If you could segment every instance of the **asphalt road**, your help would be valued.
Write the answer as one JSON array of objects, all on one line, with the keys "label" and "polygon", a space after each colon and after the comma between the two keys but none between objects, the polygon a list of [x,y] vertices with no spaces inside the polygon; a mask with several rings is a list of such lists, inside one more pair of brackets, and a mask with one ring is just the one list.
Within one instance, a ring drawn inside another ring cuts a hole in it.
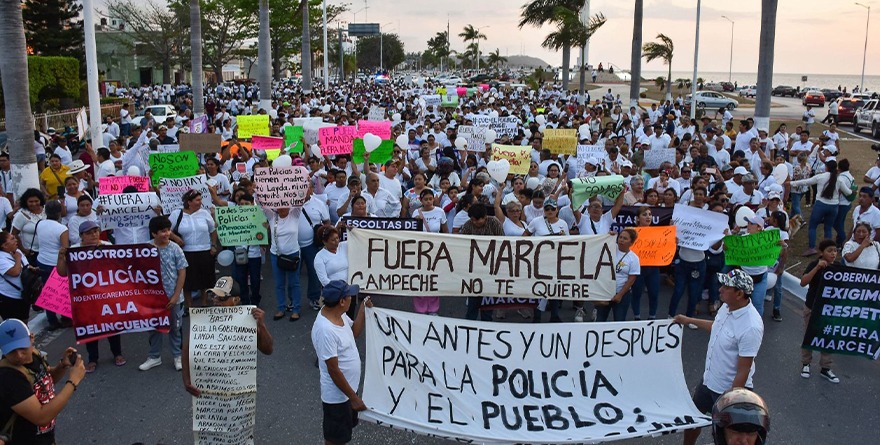
[{"label": "asphalt road", "polygon": [[[876,440],[875,426],[880,423],[880,363],[852,357],[838,356],[836,369],[842,383],[834,385],[818,377],[818,368],[810,381],[800,378],[799,344],[802,337],[801,300],[787,294],[781,324],[766,318],[764,342],[757,361],[756,390],[766,398],[771,410],[773,444],[839,444],[872,443]],[[192,444],[191,397],[183,389],[180,372],[175,371],[166,345],[162,365],[147,372],[139,371],[137,367],[146,358],[148,334],[127,334],[123,339],[123,351],[129,363],[123,367],[114,367],[106,341],[99,344],[102,356],[96,372],[87,376],[57,421],[58,443],[73,444]],[[274,355],[259,357],[256,423],[256,444],[322,444],[319,378],[310,339],[310,329],[317,313],[305,306],[302,319],[294,324],[285,320],[267,322],[275,341]],[[354,444],[431,444],[452,443],[362,423],[355,431]],[[682,354],[686,379],[691,389],[698,383],[703,370],[708,332],[686,330]],[[75,342],[72,329],[41,334],[37,338],[39,347],[49,353],[51,361],[57,360],[61,351]],[[462,299],[445,298],[442,303],[441,316],[463,317],[465,310]],[[266,266],[262,307],[272,315],[274,302],[270,272]],[[373,300],[380,306],[404,310],[412,310],[407,298],[378,297]],[[675,444],[681,441],[680,434],[660,437],[629,440],[625,444]],[[665,288],[661,298],[661,314],[668,301],[670,288]],[[567,303],[562,313],[566,320],[572,320],[573,312]],[[707,430],[699,443],[712,443]],[[518,321],[518,316],[511,313],[506,321]],[[362,337],[359,342],[362,355],[364,348]]]}]

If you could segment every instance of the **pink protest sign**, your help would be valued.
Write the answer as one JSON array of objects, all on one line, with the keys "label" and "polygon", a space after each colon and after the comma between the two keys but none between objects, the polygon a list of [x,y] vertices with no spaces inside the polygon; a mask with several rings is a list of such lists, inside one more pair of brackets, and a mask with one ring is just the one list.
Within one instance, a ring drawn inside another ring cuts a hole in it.
[{"label": "pink protest sign", "polygon": [[358,123],[358,138],[362,138],[367,133],[371,133],[379,137],[383,140],[391,140],[391,121],[372,121],[360,120]]},{"label": "pink protest sign", "polygon": [[308,199],[309,177],[307,168],[300,166],[293,166],[289,167],[254,168],[254,180],[256,187],[256,200],[260,207],[274,209],[296,207],[301,207]]},{"label": "pink protest sign", "polygon": [[284,146],[284,138],[263,136],[254,135],[251,142],[252,148],[256,150],[279,149]]},{"label": "pink protest sign", "polygon": [[150,178],[141,176],[107,176],[99,179],[99,193],[103,195],[106,194],[120,194],[128,186],[135,186],[138,193],[150,191]]},{"label": "pink protest sign", "polygon": [[353,140],[358,137],[358,131],[356,126],[338,126],[334,127],[319,128],[318,132],[321,155],[351,154],[353,149]]},{"label": "pink protest sign", "polygon": [[63,277],[58,274],[57,269],[53,269],[40,294],[35,304],[37,306],[56,313],[65,317],[72,318],[72,312],[69,286],[67,277]]}]

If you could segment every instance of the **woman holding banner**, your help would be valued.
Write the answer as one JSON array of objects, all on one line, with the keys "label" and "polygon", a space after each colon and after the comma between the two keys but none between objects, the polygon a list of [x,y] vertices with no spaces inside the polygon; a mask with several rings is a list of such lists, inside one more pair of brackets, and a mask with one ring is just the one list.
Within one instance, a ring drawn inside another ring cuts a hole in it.
[{"label": "woman holding banner", "polygon": [[[659,302],[660,278],[660,267],[656,266],[642,266],[632,288],[632,307],[635,320],[641,320],[641,298],[643,289],[647,287],[649,310],[649,319],[656,319]],[[643,227],[652,226],[653,218],[651,207],[643,206],[638,209],[636,221],[636,226]]]},{"label": "woman holding banner", "polygon": [[[446,214],[441,208],[433,206],[435,197],[433,190],[429,189],[423,189],[420,196],[422,206],[413,213],[413,218],[420,219],[423,221],[423,227],[426,232],[437,233],[448,233]],[[413,300],[414,309],[416,313],[434,315],[438,315],[440,304],[440,297],[415,297]]]},{"label": "woman holding banner", "polygon": [[[69,245],[68,229],[66,225],[60,223],[62,204],[58,201],[48,201],[45,207],[46,220],[40,221],[35,228],[35,237],[40,240],[40,250],[37,256],[36,266],[39,267],[44,283],[48,281],[51,273],[57,264],[59,251],[68,249]],[[46,310],[47,320],[51,330],[61,326],[55,313]],[[70,323],[66,318],[65,323]]]},{"label": "woman holding banner", "polygon": [[[544,216],[535,218],[528,224],[527,231],[534,236],[565,236],[569,235],[567,223],[559,218],[559,211],[557,202],[551,198],[543,202]],[[547,301],[547,299],[542,299],[534,311],[534,317],[533,322],[540,323],[542,314],[549,305],[551,314],[550,318],[550,322],[561,322],[559,311],[561,304],[560,300]]]},{"label": "woman holding banner", "polygon": [[193,307],[193,296],[198,296],[200,304],[204,304],[204,290],[209,288],[215,283],[215,262],[214,257],[220,249],[214,219],[208,211],[202,208],[203,197],[198,190],[189,190],[182,196],[183,208],[171,212],[169,219],[172,223],[172,230],[180,236],[184,243],[182,247],[188,264],[186,278],[184,285],[184,297],[187,307]]},{"label": "woman holding banner", "polygon": [[501,222],[505,236],[528,236],[529,234],[523,220],[523,212],[522,205],[515,200],[508,203],[505,207],[507,216],[502,210],[502,198],[503,193],[500,188],[496,188],[496,197],[494,205],[495,209],[495,217]]},{"label": "woman holding banner", "polygon": [[[677,312],[677,307],[685,291],[689,294],[686,309],[686,317],[694,317],[697,305],[702,294],[702,285],[705,280],[706,268],[706,255],[705,251],[680,246],[673,264],[675,284],[669,306],[669,316],[674,317]],[[702,200],[695,200],[688,205],[698,208],[702,208]],[[695,194],[699,193],[704,198],[706,190],[702,189],[696,189]],[[695,324],[687,324],[690,329],[698,329]],[[665,191],[675,193],[671,188]]]},{"label": "woman holding banner", "polygon": [[631,290],[640,274],[640,264],[638,256],[629,249],[637,239],[638,233],[634,228],[626,228],[621,231],[617,238],[618,254],[615,265],[616,275],[616,292],[610,302],[597,302],[597,316],[596,321],[603,322],[607,321],[609,314],[613,314],[613,321],[625,321],[631,304]]}]

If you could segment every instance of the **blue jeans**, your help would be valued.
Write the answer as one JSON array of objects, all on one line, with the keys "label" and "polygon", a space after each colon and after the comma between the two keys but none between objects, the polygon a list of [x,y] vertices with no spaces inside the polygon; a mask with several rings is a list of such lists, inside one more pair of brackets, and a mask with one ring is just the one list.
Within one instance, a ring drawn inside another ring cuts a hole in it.
[{"label": "blue jeans", "polygon": [[[294,272],[280,269],[278,266],[277,254],[270,254],[271,265],[275,281],[275,289],[277,305],[277,310],[284,313],[289,305],[293,313],[300,313],[300,302],[301,298],[300,283],[300,275],[301,263]],[[299,253],[293,255],[298,257]]]},{"label": "blue jeans", "polygon": [[120,124],[120,132],[121,136],[130,136],[131,134],[131,124]]},{"label": "blue jeans", "polygon": [[[773,290],[773,309],[777,310],[781,309],[781,305],[783,296],[783,286],[782,282],[783,278],[781,274],[777,278],[776,284]],[[773,271],[769,273],[774,273]]]},{"label": "blue jeans", "polygon": [[759,282],[754,283],[754,288],[751,299],[752,299],[752,303],[760,315],[763,316],[764,306],[764,298],[766,294],[768,281],[767,280],[767,272],[761,275],[763,276],[763,279]]},{"label": "blue jeans", "polygon": [[629,309],[632,304],[632,290],[625,294],[619,302],[601,306],[596,306],[597,312],[596,322],[604,322],[608,320],[609,314],[613,315],[613,321],[617,322],[626,320]]},{"label": "blue jeans", "polygon": [[[176,358],[181,356],[182,334],[182,325],[181,321],[184,310],[182,303],[179,303],[170,310],[170,321],[169,340],[172,356]],[[149,338],[150,349],[148,354],[149,358],[160,358],[162,346],[162,338],[164,334],[156,331],[151,331]]]},{"label": "blue jeans", "polygon": [[791,216],[800,215],[802,214],[801,207],[802,198],[805,193],[796,193],[792,192],[790,195],[791,203],[792,203],[791,208]]},{"label": "blue jeans", "polygon": [[719,301],[720,282],[718,281],[717,274],[723,270],[724,266],[724,257],[723,253],[715,255],[707,252],[704,286],[708,291],[710,309],[716,301]]},{"label": "blue jeans", "polygon": [[845,222],[848,214],[850,210],[850,205],[849,204],[845,205],[837,205],[837,213],[834,222],[833,227],[836,233],[836,237],[835,239],[838,246],[842,247],[846,239]]},{"label": "blue jeans", "polygon": [[686,314],[689,317],[694,317],[696,307],[702,293],[702,286],[706,271],[706,264],[705,260],[696,262],[689,262],[677,259],[674,265],[674,278],[675,284],[669,306],[669,316],[672,317],[677,314],[677,306],[686,289],[688,292],[688,300]]},{"label": "blue jeans", "polygon": [[830,205],[817,200],[811,214],[808,231],[808,243],[810,249],[815,249],[816,245],[817,229],[819,224],[824,224],[824,238],[831,239],[832,235],[832,230],[838,209],[838,205]]},{"label": "blue jeans", "polygon": [[[242,265],[235,263],[233,265],[233,271],[234,279],[240,284],[241,305],[254,305],[259,306],[261,299],[260,291],[261,287],[261,274],[262,258],[248,258],[248,264]],[[247,279],[250,278],[250,285]]]},{"label": "blue jeans", "polygon": [[660,283],[660,272],[659,267],[653,266],[642,266],[641,273],[636,280],[631,290],[632,297],[631,300],[633,312],[635,317],[640,318],[641,303],[641,299],[643,288],[647,287],[649,303],[649,317],[656,318],[658,307]]},{"label": "blue jeans", "polygon": [[307,268],[308,278],[307,296],[309,300],[315,302],[319,301],[321,295],[322,287],[315,270],[314,265],[315,257],[322,248],[314,245],[302,247],[301,245],[300,250],[301,259],[304,263],[304,266]]}]

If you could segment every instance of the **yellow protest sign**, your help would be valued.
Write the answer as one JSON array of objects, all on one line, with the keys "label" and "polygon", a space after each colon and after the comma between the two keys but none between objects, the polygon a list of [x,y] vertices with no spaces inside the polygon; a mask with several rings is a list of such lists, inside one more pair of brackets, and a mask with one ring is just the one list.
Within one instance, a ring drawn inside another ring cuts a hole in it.
[{"label": "yellow protest sign", "polygon": [[519,175],[526,175],[529,169],[531,158],[532,146],[516,146],[492,144],[492,160],[496,160],[507,159],[510,165],[510,174]]},{"label": "yellow protest sign", "polygon": [[573,129],[548,129],[543,132],[544,137],[542,145],[544,149],[549,149],[552,153],[570,155],[576,155],[578,142],[577,135],[577,130]]},{"label": "yellow protest sign", "polygon": [[248,116],[242,115],[237,117],[238,139],[251,139],[253,135],[270,136],[269,119],[269,115],[252,115]]}]

